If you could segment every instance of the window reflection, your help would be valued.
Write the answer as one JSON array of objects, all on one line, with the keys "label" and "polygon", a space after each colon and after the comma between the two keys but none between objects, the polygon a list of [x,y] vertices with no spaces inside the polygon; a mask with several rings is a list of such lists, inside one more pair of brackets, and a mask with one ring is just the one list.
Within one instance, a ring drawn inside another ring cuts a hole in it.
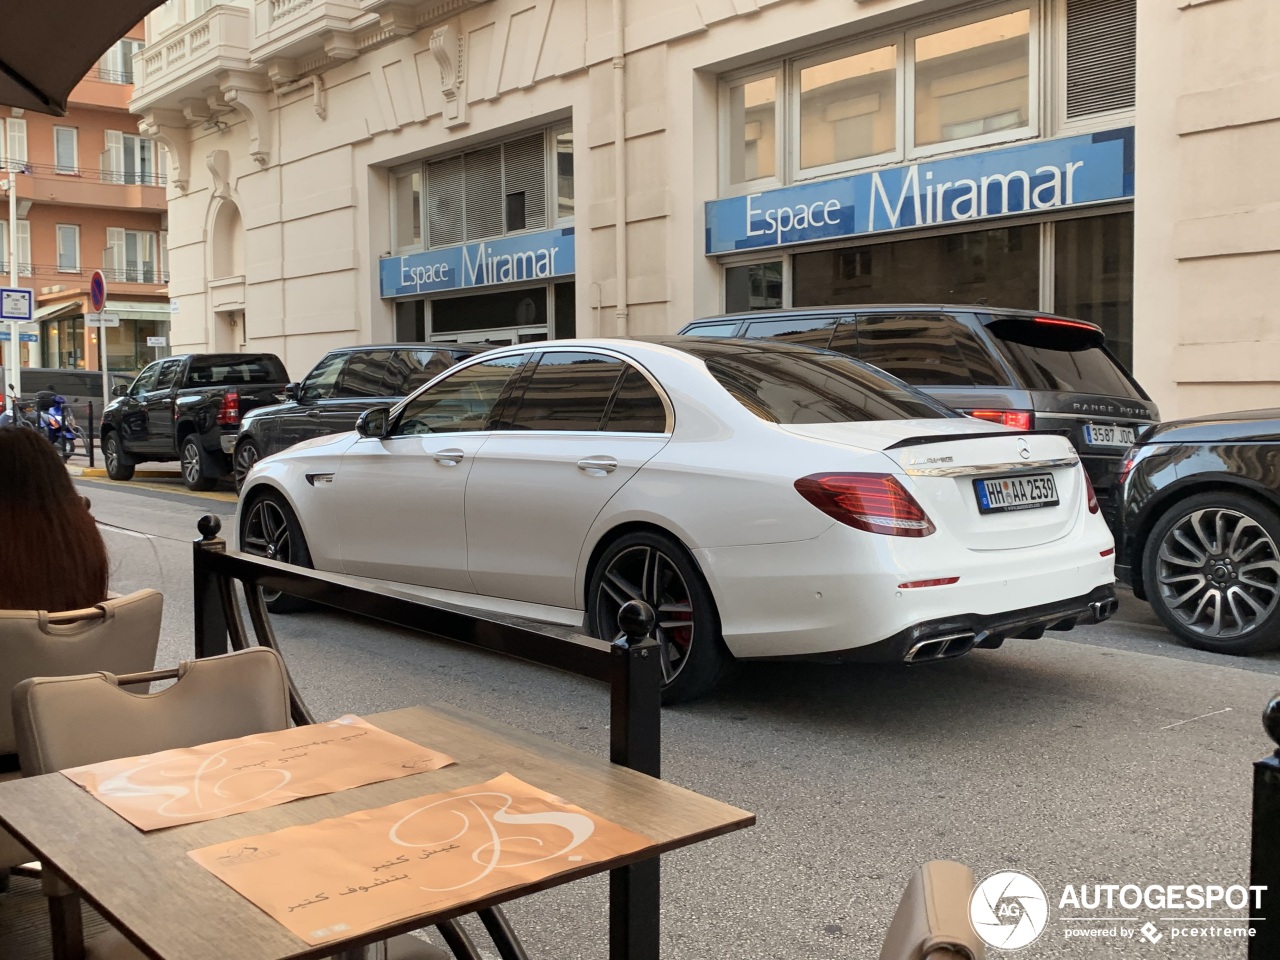
[{"label": "window reflection", "polygon": [[771,76],[738,84],[729,89],[729,141],[729,182],[738,183],[776,175],[776,131],[777,79]]},{"label": "window reflection", "polygon": [[889,46],[812,65],[800,70],[800,167],[809,168],[891,152],[897,145],[896,89],[897,45]]}]

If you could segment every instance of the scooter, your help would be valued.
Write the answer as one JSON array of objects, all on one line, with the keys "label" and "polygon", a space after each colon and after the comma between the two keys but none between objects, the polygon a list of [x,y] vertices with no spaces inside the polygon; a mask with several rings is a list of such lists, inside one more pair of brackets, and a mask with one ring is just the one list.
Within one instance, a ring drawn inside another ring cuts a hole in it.
[{"label": "scooter", "polygon": [[40,425],[65,463],[74,454],[77,435],[74,417],[65,398],[58,394],[53,398],[51,407],[46,411],[40,413]]}]

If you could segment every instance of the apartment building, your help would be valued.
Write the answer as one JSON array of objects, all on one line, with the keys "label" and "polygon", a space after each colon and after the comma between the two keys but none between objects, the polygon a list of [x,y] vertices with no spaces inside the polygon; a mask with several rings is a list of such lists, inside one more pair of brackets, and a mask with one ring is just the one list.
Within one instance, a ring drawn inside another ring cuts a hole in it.
[{"label": "apartment building", "polygon": [[[19,285],[35,289],[37,325],[23,328],[21,352],[22,365],[99,369],[99,329],[86,326],[89,280],[94,270],[102,269],[108,285],[107,311],[121,318],[118,326],[105,328],[108,369],[133,372],[158,355],[166,355],[171,311],[167,290],[165,170],[169,164],[162,147],[138,133],[137,119],[129,114],[135,53],[145,45],[142,23],[112,47],[72,92],[66,117],[54,117],[7,108],[0,109],[0,165],[15,182],[17,221],[12,227]],[[0,261],[6,285],[10,278],[9,220],[0,218]],[[1,218],[8,208],[0,203]]]},{"label": "apartment building", "polygon": [[563,336],[663,333],[718,311],[783,306],[901,302],[979,302],[1062,313],[1095,321],[1169,415],[1274,402],[1280,311],[1264,276],[1247,294],[1239,289],[1280,245],[1253,176],[1239,176],[1270,157],[1273,66],[1261,38],[1280,38],[1280,5],[1263,0],[438,0],[171,0],[149,17],[133,106],[148,134],[168,147],[174,341],[185,348],[272,350],[301,372],[332,346],[387,339],[510,342]]}]

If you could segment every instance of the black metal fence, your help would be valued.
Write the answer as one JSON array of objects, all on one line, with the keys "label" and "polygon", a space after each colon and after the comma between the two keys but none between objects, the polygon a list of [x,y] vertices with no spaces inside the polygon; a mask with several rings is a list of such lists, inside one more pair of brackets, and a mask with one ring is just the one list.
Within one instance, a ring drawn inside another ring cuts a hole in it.
[{"label": "black metal fence", "polygon": [[[1280,917],[1271,918],[1270,913],[1276,909],[1275,897],[1280,891],[1280,748],[1270,755],[1256,762],[1254,766],[1250,885],[1265,887],[1258,909],[1249,911],[1257,915],[1250,923],[1256,933],[1249,939],[1248,960],[1274,960],[1280,956]],[[1267,704],[1263,714],[1263,725],[1273,742],[1280,744],[1280,694]]]},{"label": "black metal fence", "polygon": [[[610,643],[563,628],[508,615],[481,613],[467,608],[427,601],[405,593],[356,585],[344,577],[321,573],[227,550],[218,517],[206,514],[197,524],[202,537],[193,544],[195,656],[211,656],[257,644],[278,648],[261,590],[279,590],[330,608],[424,633],[434,638],[464,644],[610,684],[610,760],[653,777],[660,777],[661,724],[659,644],[648,638],[654,611],[642,604],[629,605],[620,624],[628,639]],[[610,960],[658,960],[660,867],[656,858],[610,872]],[[501,930],[506,921],[499,912],[481,915],[505,960],[523,960],[523,949]],[[295,723],[311,723],[314,719],[290,678],[291,709]],[[249,630],[245,625],[242,610],[248,614]]]}]

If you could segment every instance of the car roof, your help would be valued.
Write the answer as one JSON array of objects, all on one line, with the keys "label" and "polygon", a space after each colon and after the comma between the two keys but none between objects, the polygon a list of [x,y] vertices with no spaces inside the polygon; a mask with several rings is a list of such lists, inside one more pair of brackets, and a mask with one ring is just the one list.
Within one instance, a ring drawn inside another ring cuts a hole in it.
[{"label": "car roof", "polygon": [[362,344],[331,349],[328,353],[333,354],[372,350],[423,350],[476,353],[485,351],[486,347],[480,344],[435,344],[419,342],[394,342],[396,343]]},{"label": "car roof", "polygon": [[1069,321],[1102,330],[1098,325],[1088,321],[1047,312],[1014,308],[998,307],[979,304],[900,303],[896,304],[858,304],[814,307],[781,307],[721,314],[697,319],[689,323],[723,322],[727,320],[765,319],[769,317],[800,315],[844,316],[852,312],[862,314],[890,314],[906,311],[931,311],[985,315],[991,319],[1018,318],[1033,320],[1041,318]]}]

